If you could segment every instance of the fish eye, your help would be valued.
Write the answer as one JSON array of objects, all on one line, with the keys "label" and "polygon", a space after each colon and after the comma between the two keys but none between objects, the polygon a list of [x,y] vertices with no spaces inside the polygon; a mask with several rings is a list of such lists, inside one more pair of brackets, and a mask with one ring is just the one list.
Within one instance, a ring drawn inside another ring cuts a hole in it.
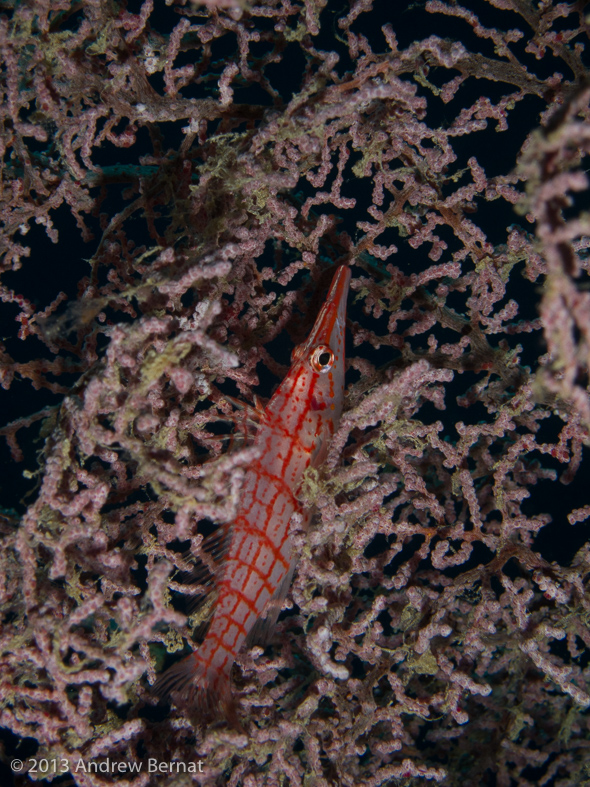
[{"label": "fish eye", "polygon": [[313,370],[319,373],[327,373],[333,366],[335,357],[333,352],[329,346],[321,344],[317,346],[313,351],[310,358],[310,362]]}]

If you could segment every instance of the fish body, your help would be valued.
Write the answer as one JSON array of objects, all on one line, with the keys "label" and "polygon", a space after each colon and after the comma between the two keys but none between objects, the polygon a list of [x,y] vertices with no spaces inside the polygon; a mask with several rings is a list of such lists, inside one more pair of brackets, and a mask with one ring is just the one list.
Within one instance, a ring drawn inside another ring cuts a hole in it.
[{"label": "fish body", "polygon": [[222,570],[216,582],[217,601],[209,629],[199,649],[164,673],[158,684],[178,704],[206,704],[226,708],[231,704],[230,675],[232,666],[254,624],[274,606],[277,615],[283,597],[288,589],[296,560],[289,536],[289,522],[294,513],[302,510],[297,496],[306,468],[319,466],[325,459],[330,440],[339,423],[344,395],[344,372],[346,304],[350,278],[350,268],[341,265],[336,272],[326,299],[307,341],[295,348],[289,373],[279,386],[261,415],[254,443],[260,450],[259,455],[246,470],[235,520],[231,526],[231,539]]}]

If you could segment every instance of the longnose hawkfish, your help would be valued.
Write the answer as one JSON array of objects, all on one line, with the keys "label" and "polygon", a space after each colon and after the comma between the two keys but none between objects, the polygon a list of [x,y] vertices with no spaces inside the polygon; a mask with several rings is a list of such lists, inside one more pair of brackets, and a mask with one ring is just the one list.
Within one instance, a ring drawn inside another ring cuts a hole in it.
[{"label": "longnose hawkfish", "polygon": [[307,517],[297,498],[306,468],[320,466],[326,456],[329,443],[339,422],[343,405],[346,304],[351,273],[348,267],[340,265],[335,274],[325,302],[306,342],[293,349],[291,369],[259,416],[254,443],[259,449],[258,456],[245,472],[235,519],[229,529],[229,542],[223,563],[215,582],[217,599],[209,628],[198,649],[165,672],[156,683],[156,693],[170,697],[177,705],[224,710],[227,715],[232,706],[230,675],[232,666],[257,621],[269,616],[275,618],[289,587],[296,561],[289,533],[289,523],[295,511]]}]

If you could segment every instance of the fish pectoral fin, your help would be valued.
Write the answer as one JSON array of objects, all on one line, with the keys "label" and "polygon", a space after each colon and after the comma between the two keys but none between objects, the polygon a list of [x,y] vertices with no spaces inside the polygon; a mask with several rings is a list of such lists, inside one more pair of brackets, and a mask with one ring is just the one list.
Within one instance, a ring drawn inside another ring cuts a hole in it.
[{"label": "fish pectoral fin", "polygon": [[286,574],[280,583],[271,599],[268,602],[261,615],[250,630],[246,639],[246,646],[249,647],[256,645],[264,646],[269,643],[274,633],[277,621],[292,582],[297,561],[293,559]]}]

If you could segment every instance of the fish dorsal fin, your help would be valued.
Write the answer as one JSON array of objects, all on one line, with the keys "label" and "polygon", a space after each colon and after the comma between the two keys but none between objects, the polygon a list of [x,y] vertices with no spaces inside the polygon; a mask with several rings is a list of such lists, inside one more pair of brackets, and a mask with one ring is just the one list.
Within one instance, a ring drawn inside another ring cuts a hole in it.
[{"label": "fish dorsal fin", "polygon": [[[265,412],[263,404],[258,397],[254,395],[254,405],[246,403],[229,395],[223,394],[220,400],[231,404],[235,410],[230,413],[223,413],[211,420],[232,424],[235,428],[233,434],[215,436],[215,440],[230,441],[229,450],[239,449],[252,444],[260,427],[264,420]],[[204,440],[211,440],[211,437]]]},{"label": "fish dorsal fin", "polygon": [[246,418],[239,418],[235,415],[231,416],[226,416],[228,420],[233,420],[240,424],[245,421],[248,425],[255,426],[259,426],[264,418],[265,409],[259,397],[254,394],[254,404],[249,404],[229,395],[223,395],[223,400],[228,402]]},{"label": "fish dorsal fin", "polygon": [[218,576],[223,567],[225,557],[231,542],[232,531],[230,525],[220,525],[216,531],[203,539],[197,556],[188,550],[182,555],[185,562],[193,564],[189,570],[177,572],[174,578],[176,589],[181,593],[180,586],[200,585],[204,590],[194,595],[185,597],[186,609],[189,615],[193,615],[216,589]]},{"label": "fish dorsal fin", "polygon": [[194,629],[192,633],[192,638],[194,642],[200,645],[204,639],[211,624],[211,613],[206,618],[199,623]]}]

